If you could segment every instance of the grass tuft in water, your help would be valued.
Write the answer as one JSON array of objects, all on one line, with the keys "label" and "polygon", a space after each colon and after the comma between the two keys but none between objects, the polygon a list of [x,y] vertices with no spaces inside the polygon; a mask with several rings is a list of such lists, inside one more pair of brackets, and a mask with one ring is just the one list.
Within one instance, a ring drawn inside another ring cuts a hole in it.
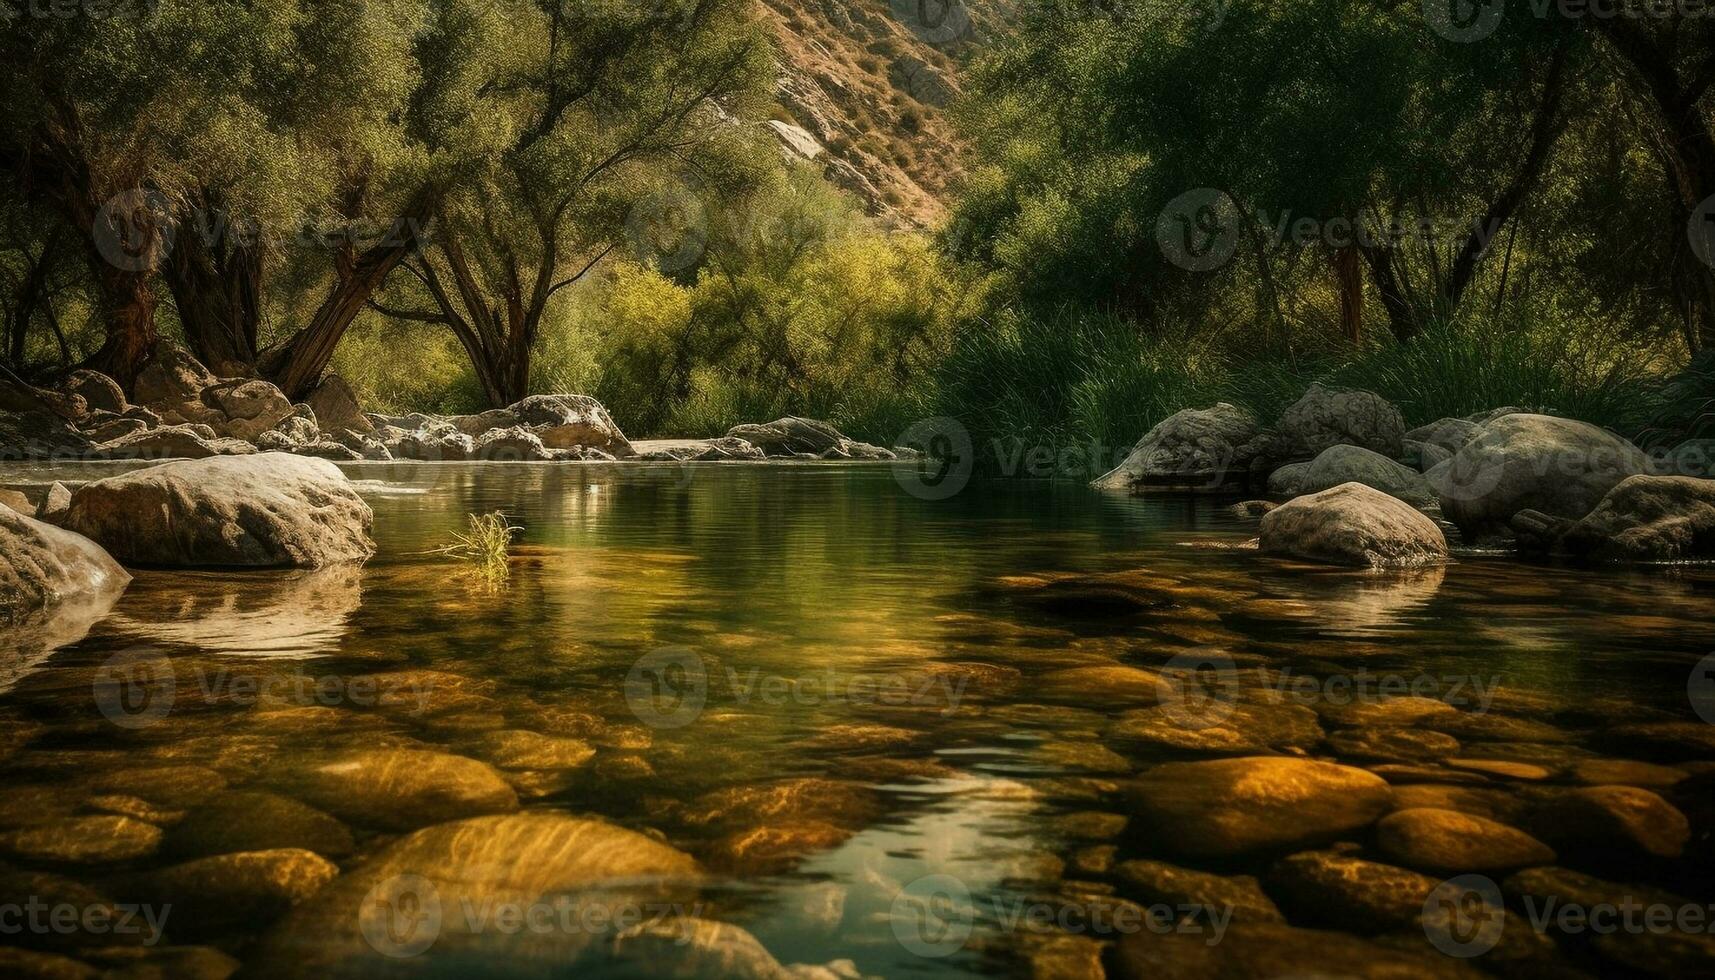
[{"label": "grass tuft in water", "polygon": [[480,515],[468,514],[469,533],[452,532],[453,542],[432,552],[466,562],[471,566],[469,572],[483,584],[490,587],[498,587],[507,581],[510,575],[509,554],[514,536],[524,528],[512,525],[501,511]]}]

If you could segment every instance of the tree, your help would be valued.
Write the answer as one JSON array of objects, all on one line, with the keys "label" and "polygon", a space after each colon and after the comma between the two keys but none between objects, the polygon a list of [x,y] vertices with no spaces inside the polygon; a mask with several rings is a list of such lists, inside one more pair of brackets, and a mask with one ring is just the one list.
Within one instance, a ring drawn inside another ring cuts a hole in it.
[{"label": "tree", "polygon": [[[511,56],[494,62],[476,90],[476,110],[509,135],[497,152],[485,154],[439,202],[435,235],[418,242],[403,264],[410,277],[372,307],[385,315],[447,326],[467,350],[488,400],[496,407],[512,403],[528,391],[531,359],[549,304],[624,240],[630,206],[677,173],[702,188],[740,185],[751,177],[754,133],[739,122],[756,116],[772,70],[767,43],[739,0],[675,0],[655,7],[546,0],[512,5],[504,39]],[[450,46],[470,28],[451,19],[431,31]]]}]

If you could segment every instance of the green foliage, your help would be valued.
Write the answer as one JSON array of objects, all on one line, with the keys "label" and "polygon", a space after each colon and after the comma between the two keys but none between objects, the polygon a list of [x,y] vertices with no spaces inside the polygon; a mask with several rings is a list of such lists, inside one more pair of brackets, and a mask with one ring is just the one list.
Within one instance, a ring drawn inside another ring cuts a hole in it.
[{"label": "green foliage", "polygon": [[469,533],[451,532],[454,541],[432,552],[468,564],[467,573],[481,585],[490,589],[496,589],[504,585],[510,576],[509,556],[513,537],[524,528],[510,524],[504,513],[498,511],[484,515],[468,514]]}]

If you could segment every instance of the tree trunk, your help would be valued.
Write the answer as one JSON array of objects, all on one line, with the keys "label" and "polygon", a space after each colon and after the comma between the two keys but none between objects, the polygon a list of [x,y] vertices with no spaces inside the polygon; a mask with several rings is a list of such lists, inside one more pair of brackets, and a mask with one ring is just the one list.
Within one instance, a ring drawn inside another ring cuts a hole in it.
[{"label": "tree trunk", "polygon": [[395,267],[416,247],[434,210],[435,193],[427,188],[418,194],[382,241],[353,256],[348,249],[339,260],[336,281],[307,325],[282,344],[263,355],[261,369],[292,401],[302,400],[319,381],[342,336]]},{"label": "tree trunk", "polygon": [[1335,250],[1333,257],[1333,267],[1338,291],[1341,331],[1348,344],[1354,347],[1361,347],[1364,341],[1362,329],[1363,283],[1360,255],[1356,246],[1349,245]]},{"label": "tree trunk", "polygon": [[1691,229],[1691,221],[1705,201],[1715,197],[1715,136],[1700,105],[1715,79],[1715,60],[1705,57],[1702,69],[1683,81],[1677,68],[1677,34],[1658,35],[1627,18],[1596,18],[1592,21],[1635,72],[1650,103],[1657,109],[1663,129],[1662,145],[1674,190],[1674,240],[1680,243],[1676,265],[1679,292],[1685,305],[1686,337],[1694,352],[1715,349],[1715,255],[1688,254],[1692,233],[1707,232],[1704,242],[1715,242],[1715,228]]},{"label": "tree trunk", "polygon": [[118,269],[98,258],[94,263],[93,272],[104,300],[106,336],[103,346],[80,366],[106,374],[117,381],[126,392],[132,391],[137,375],[159,338],[155,321],[157,300],[154,288],[147,275]]},{"label": "tree trunk", "polygon": [[255,374],[263,271],[263,254],[260,241],[252,240],[245,230],[231,226],[230,217],[221,213],[216,196],[204,194],[201,220],[182,224],[172,254],[163,269],[190,349],[219,376],[241,376]]},{"label": "tree trunk", "polygon": [[1414,310],[1399,281],[1394,257],[1396,253],[1391,246],[1359,246],[1378,291],[1384,311],[1388,314],[1390,330],[1399,342],[1409,341],[1418,333],[1418,324]]}]

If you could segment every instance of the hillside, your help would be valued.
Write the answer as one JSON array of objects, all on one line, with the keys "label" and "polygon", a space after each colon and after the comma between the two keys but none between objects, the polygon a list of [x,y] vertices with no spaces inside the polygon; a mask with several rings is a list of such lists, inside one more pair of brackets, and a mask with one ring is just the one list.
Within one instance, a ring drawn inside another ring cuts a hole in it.
[{"label": "hillside", "polygon": [[961,69],[1005,16],[1008,4],[994,0],[944,6],[937,0],[762,0],[761,9],[777,30],[782,58],[776,119],[769,122],[787,152],[823,162],[827,178],[861,198],[870,212],[903,224],[931,225],[944,213],[950,189],[960,172],[963,154],[944,112],[959,90]]}]

